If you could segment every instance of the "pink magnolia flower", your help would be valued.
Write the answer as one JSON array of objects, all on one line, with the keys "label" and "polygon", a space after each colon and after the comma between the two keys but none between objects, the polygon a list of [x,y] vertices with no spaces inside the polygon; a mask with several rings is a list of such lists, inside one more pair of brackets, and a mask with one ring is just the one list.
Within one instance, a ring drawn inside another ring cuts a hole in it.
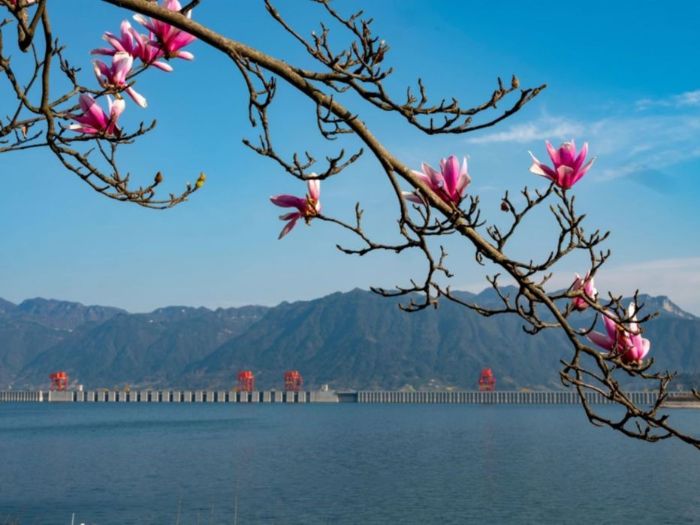
[{"label": "pink magnolia flower", "polygon": [[311,219],[319,214],[321,210],[320,195],[320,181],[316,179],[307,181],[308,192],[304,198],[285,194],[274,196],[270,198],[271,202],[276,205],[282,207],[289,207],[296,208],[297,211],[279,216],[280,220],[288,221],[280,233],[278,239],[282,239],[286,235],[293,229],[300,218],[304,218],[308,225]]},{"label": "pink magnolia flower", "polygon": [[119,99],[114,102],[110,96],[106,96],[108,103],[108,113],[107,115],[91,95],[85,93],[80,96],[80,106],[83,111],[82,115],[70,116],[79,123],[69,125],[69,129],[88,134],[111,136],[119,136],[121,132],[117,125],[118,120],[125,107],[125,103],[123,99]]},{"label": "pink magnolia flower", "polygon": [[577,156],[574,140],[570,142],[566,142],[561,145],[559,149],[555,149],[548,140],[546,143],[547,150],[554,166],[552,168],[541,162],[530,152],[533,162],[530,168],[531,172],[549,179],[562,189],[569,189],[584,176],[591,166],[595,159],[591,159],[587,164],[583,164],[588,152],[588,145],[586,142]]},{"label": "pink magnolia flower", "polygon": [[[417,176],[423,183],[442,198],[445,202],[459,205],[464,196],[465,191],[471,181],[467,168],[467,159],[464,157],[461,167],[456,156],[452,155],[446,159],[442,159],[440,163],[441,171],[439,172],[434,169],[426,163],[422,163],[422,172],[413,171],[413,174]],[[425,204],[421,196],[416,192],[403,192],[403,195],[406,199],[419,204]]]},{"label": "pink magnolia flower", "polygon": [[618,326],[615,321],[615,317],[611,312],[607,312],[603,317],[606,334],[595,332],[588,333],[588,338],[594,343],[604,349],[609,351],[613,355],[619,355],[622,361],[629,364],[640,363],[649,352],[651,344],[649,340],[642,337],[639,327],[636,321],[636,315],[634,309],[634,305],[630,304],[628,310],[628,315],[631,321],[623,328]]},{"label": "pink magnolia flower", "polygon": [[104,62],[97,60],[94,63],[94,69],[96,77],[100,85],[106,89],[112,89],[118,91],[125,90],[135,103],[144,108],[148,105],[145,98],[128,85],[127,77],[133,66],[133,57],[125,51],[120,51],[113,54],[111,66],[107,66]]},{"label": "pink magnolia flower", "polygon": [[148,66],[153,66],[167,72],[172,71],[173,67],[163,61],[157,60],[163,56],[163,52],[155,45],[150,40],[147,36],[139,33],[132,27],[128,21],[123,21],[121,25],[121,34],[119,38],[110,32],[105,32],[103,37],[112,48],[98,48],[91,51],[92,54],[112,56],[118,52],[125,52],[136,58],[140,59],[142,63]]},{"label": "pink magnolia flower", "polygon": [[[184,47],[192,43],[197,38],[190,34],[164,22],[155,19],[147,18],[137,14],[133,18],[151,32],[151,42],[160,49],[166,58],[179,58],[191,60],[195,57],[190,53],[185,51],[179,51]],[[181,11],[181,6],[179,0],[164,0],[163,7],[172,11]],[[191,18],[191,9],[187,14],[187,18]]]},{"label": "pink magnolia flower", "polygon": [[[595,301],[598,293],[594,285],[594,278],[590,276],[590,271],[583,279],[578,273],[571,287],[571,291],[575,292],[578,291],[582,291],[590,300]],[[583,297],[574,297],[572,300],[572,305],[575,310],[582,311],[587,309],[589,305]]]}]

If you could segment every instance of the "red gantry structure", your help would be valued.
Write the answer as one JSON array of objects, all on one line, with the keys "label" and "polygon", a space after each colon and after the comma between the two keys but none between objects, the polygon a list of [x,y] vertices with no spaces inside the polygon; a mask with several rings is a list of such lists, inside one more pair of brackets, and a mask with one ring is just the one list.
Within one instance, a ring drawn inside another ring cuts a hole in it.
[{"label": "red gantry structure", "polygon": [[50,390],[53,391],[63,391],[67,390],[68,386],[69,378],[68,374],[64,371],[58,371],[48,375],[51,381]]},{"label": "red gantry structure", "polygon": [[242,392],[253,392],[255,389],[255,378],[253,372],[250,370],[243,370],[238,373],[237,378],[237,391]]},{"label": "red gantry structure", "polygon": [[285,391],[298,392],[302,390],[303,386],[303,379],[301,375],[298,371],[294,370],[284,372],[284,379]]},{"label": "red gantry structure", "polygon": [[495,376],[490,368],[484,368],[481,372],[478,383],[479,391],[495,391],[496,381]]}]

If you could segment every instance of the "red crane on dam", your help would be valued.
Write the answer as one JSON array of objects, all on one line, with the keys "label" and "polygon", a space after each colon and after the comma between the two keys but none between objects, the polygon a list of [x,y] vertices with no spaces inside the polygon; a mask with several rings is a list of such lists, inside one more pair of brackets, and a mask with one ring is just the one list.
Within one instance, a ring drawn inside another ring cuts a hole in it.
[{"label": "red crane on dam", "polygon": [[242,392],[253,392],[255,389],[255,376],[251,370],[243,370],[238,373],[237,378],[237,391]]},{"label": "red crane on dam", "polygon": [[490,368],[485,368],[481,371],[478,383],[479,391],[494,391],[496,384],[496,379],[493,372]]},{"label": "red crane on dam", "polygon": [[50,389],[52,391],[65,391],[68,387],[69,377],[66,371],[58,371],[50,374],[49,376],[50,382],[51,380]]},{"label": "red crane on dam", "polygon": [[298,392],[302,390],[303,386],[303,380],[302,376],[299,371],[293,370],[289,370],[284,373],[284,386],[286,391]]}]

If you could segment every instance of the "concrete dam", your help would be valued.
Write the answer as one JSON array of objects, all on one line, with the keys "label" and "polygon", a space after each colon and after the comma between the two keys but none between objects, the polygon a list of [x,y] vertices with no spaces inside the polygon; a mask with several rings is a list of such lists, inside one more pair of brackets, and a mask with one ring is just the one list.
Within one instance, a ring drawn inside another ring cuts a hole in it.
[{"label": "concrete dam", "polygon": [[[130,391],[104,390],[75,391],[64,390],[60,391],[0,391],[0,403],[17,402],[104,403],[261,403],[305,404],[310,403],[415,404],[498,404],[521,405],[548,404],[580,404],[578,394],[574,391],[346,391],[254,391],[250,392],[214,390],[134,390]],[[639,405],[653,405],[657,399],[657,392],[630,392],[630,400]],[[673,392],[668,395],[667,403],[690,403],[695,399],[691,392]],[[610,400],[596,393],[586,393],[586,400],[592,404],[611,404]]]}]

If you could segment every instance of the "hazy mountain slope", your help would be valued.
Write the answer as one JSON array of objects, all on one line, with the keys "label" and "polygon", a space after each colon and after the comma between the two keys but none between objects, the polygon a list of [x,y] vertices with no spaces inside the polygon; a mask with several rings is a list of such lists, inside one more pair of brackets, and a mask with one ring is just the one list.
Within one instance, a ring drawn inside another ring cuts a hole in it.
[{"label": "hazy mountain slope", "polygon": [[[185,383],[202,386],[213,384],[223,386],[231,384],[238,370],[249,367],[255,371],[261,388],[281,387],[281,375],[285,369],[300,369],[309,385],[315,386],[325,383],[348,388],[399,388],[407,384],[417,387],[445,384],[473,389],[480,370],[488,366],[495,371],[501,387],[559,387],[559,359],[569,351],[563,335],[555,331],[545,331],[533,337],[522,331],[522,321],[513,316],[483,317],[451,303],[443,302],[439,309],[408,314],[399,310],[394,302],[360,290],[344,294],[337,293],[314,301],[281,304],[240,336],[229,341],[206,358],[190,367]],[[647,335],[652,339],[659,367],[681,370],[700,370],[700,319],[667,305],[660,318],[650,323]],[[474,298],[484,304],[496,300],[490,290]],[[668,298],[647,298],[647,306],[651,309]]]},{"label": "hazy mountain slope", "polygon": [[[48,372],[65,369],[76,380],[90,388],[122,385],[172,387],[231,387],[239,369],[254,369],[259,388],[281,388],[285,369],[300,369],[309,387],[327,383],[339,388],[399,388],[406,385],[421,388],[452,386],[472,389],[483,366],[493,368],[500,388],[558,388],[559,359],[568,355],[569,348],[559,331],[546,331],[533,337],[523,332],[521,319],[513,316],[483,317],[444,300],[439,309],[409,314],[399,310],[395,302],[358,289],[348,293],[337,293],[314,300],[281,304],[275,308],[249,307],[212,310],[177,306],[162,308],[148,314],[129,314],[103,307],[84,307],[58,301],[33,300],[16,306],[0,301],[0,389],[13,382],[15,388],[46,386]],[[678,308],[666,297],[642,297],[648,311],[659,310],[662,316],[647,324],[645,335],[652,340],[652,352],[658,367],[683,372],[690,377],[700,372],[700,319]],[[463,297],[484,304],[497,304],[498,299],[490,289],[478,295],[463,293]],[[577,317],[582,324],[590,319],[590,312]],[[73,326],[63,330],[56,326]]]},{"label": "hazy mountain slope", "polygon": [[261,307],[250,307],[212,311],[204,308],[191,308],[176,307],[157,310],[151,314],[121,314],[105,322],[77,332],[35,358],[23,369],[18,378],[19,384],[41,384],[48,370],[60,369],[66,371],[78,381],[87,385],[109,387],[126,383],[141,385],[161,385],[176,386],[183,369],[192,362],[203,358],[228,339],[237,335],[258,318],[265,309]]},{"label": "hazy mountain slope", "polygon": [[[32,360],[38,355],[67,337],[68,332],[43,326],[35,322],[20,319],[4,318],[0,317],[0,389],[4,389],[15,380],[18,373]],[[47,373],[43,375],[46,381]]]},{"label": "hazy mountain slope", "polygon": [[0,315],[3,315],[8,313],[16,308],[16,305],[13,303],[4,299],[0,298]]},{"label": "hazy mountain slope", "polygon": [[472,388],[482,367],[488,366],[500,371],[499,378],[503,386],[521,384],[553,386],[557,381],[549,348],[563,348],[563,338],[555,332],[546,333],[536,340],[523,334],[518,320],[512,317],[485,318],[446,302],[438,309],[409,314],[399,310],[394,302],[364,291],[357,290],[346,294],[336,294],[314,301],[280,305],[240,336],[230,341],[189,370],[191,382],[203,384],[212,381],[222,385],[228,384],[240,368],[251,368],[257,372],[259,385],[268,387],[279,386],[282,372],[288,368],[300,369],[309,384],[331,383],[337,386],[364,388],[397,388],[407,384],[421,387],[433,379],[440,383]]},{"label": "hazy mountain slope", "polygon": [[34,298],[22,302],[9,312],[9,316],[26,320],[31,320],[45,326],[62,329],[71,330],[89,322],[100,323],[126,311],[118,308],[99,306],[86,306],[79,303],[56,300],[52,299]]}]

